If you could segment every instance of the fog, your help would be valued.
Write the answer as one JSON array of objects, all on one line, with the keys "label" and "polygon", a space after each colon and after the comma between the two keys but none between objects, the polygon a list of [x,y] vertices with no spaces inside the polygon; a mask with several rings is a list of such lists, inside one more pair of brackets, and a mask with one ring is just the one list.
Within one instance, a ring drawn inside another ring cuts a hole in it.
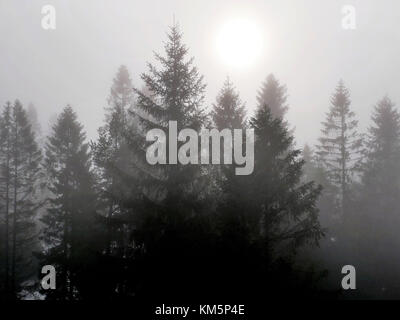
[{"label": "fog", "polygon": [[[0,103],[18,98],[25,104],[34,103],[44,127],[51,115],[57,113],[67,104],[71,104],[76,110],[87,131],[90,138],[94,138],[103,120],[103,110],[112,80],[120,64],[124,64],[128,67],[135,86],[141,87],[140,73],[146,70],[146,62],[153,61],[153,51],[161,51],[165,35],[175,16],[184,33],[184,40],[207,84],[206,105],[210,106],[228,74],[239,91],[249,110],[254,110],[256,91],[269,73],[274,73],[281,82],[287,85],[289,97],[288,121],[296,128],[296,140],[301,147],[305,142],[314,143],[319,132],[319,124],[323,119],[333,88],[339,79],[343,79],[351,91],[352,106],[359,118],[361,128],[365,127],[374,103],[385,94],[389,94],[395,102],[400,101],[399,91],[400,33],[397,23],[400,4],[395,1],[351,1],[356,9],[357,26],[355,30],[344,30],[341,24],[343,3],[339,1],[322,2],[318,1],[216,1],[109,1],[4,1],[0,2],[0,36],[2,40],[0,55],[1,70],[0,77]],[[248,68],[239,70],[225,65],[216,52],[215,37],[224,21],[242,16],[256,22],[266,40],[262,57]],[[55,6],[57,17],[56,30],[43,30],[41,26],[41,7],[47,3]]]},{"label": "fog", "polygon": [[[272,292],[275,299],[400,299],[400,203],[400,37],[398,1],[353,0],[349,5],[340,1],[227,1],[160,1],[96,0],[22,1],[0,0],[0,299],[146,301],[176,299],[177,303],[187,299],[242,299],[244,303],[264,299]],[[42,6],[51,5],[55,10],[55,28],[44,28]],[[41,267],[46,265],[49,282],[41,281]]]}]

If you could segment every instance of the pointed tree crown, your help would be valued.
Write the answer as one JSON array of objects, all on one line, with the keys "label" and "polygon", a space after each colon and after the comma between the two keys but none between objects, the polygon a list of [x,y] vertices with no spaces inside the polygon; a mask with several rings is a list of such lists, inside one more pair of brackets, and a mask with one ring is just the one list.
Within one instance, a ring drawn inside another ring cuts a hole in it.
[{"label": "pointed tree crown", "polygon": [[398,111],[395,107],[395,105],[388,96],[386,96],[380,100],[375,107],[372,117],[373,125],[369,128],[369,132],[367,146],[369,148],[369,152],[377,156],[384,158],[394,152],[398,152],[400,145],[400,116]]},{"label": "pointed tree crown", "polygon": [[220,130],[227,128],[232,129],[240,129],[244,127],[246,120],[245,118],[246,114],[245,110],[245,106],[240,99],[239,94],[228,77],[225,81],[224,84],[217,97],[216,102],[213,106],[213,110],[211,114],[213,121],[215,126]]},{"label": "pointed tree crown", "polygon": [[349,90],[345,86],[342,80],[340,80],[331,99],[331,105],[329,111],[326,115],[326,121],[322,122],[323,129],[321,129],[322,135],[319,139],[320,144],[317,147],[319,159],[331,173],[335,179],[340,179],[337,172],[345,170],[345,183],[347,183],[351,175],[356,171],[362,146],[362,137],[357,130],[358,122],[355,118],[355,113],[350,108],[351,103]]},{"label": "pointed tree crown", "polygon": [[203,76],[199,75],[197,68],[193,64],[193,58],[186,59],[188,51],[187,47],[182,42],[182,35],[177,24],[173,24],[168,35],[168,40],[164,45],[166,56],[155,53],[156,60],[160,63],[161,69],[157,68],[152,64],[148,64],[149,72],[142,74],[141,78],[144,82],[148,92],[143,92],[140,90],[135,90],[138,95],[138,108],[145,112],[149,116],[148,119],[141,117],[142,123],[146,128],[161,127],[168,125],[168,121],[177,121],[178,128],[187,127],[200,129],[205,117],[202,107],[204,96],[205,85],[203,82]]},{"label": "pointed tree crown", "polygon": [[[48,141],[46,145],[46,164],[50,174],[63,180],[67,172],[71,172],[80,173],[85,176],[89,173],[91,166],[88,143],[85,142],[86,138],[86,134],[83,130],[83,126],[77,121],[77,115],[69,104],[60,115],[52,129],[52,135],[48,137]],[[73,175],[70,177],[78,181],[83,182],[84,178]]]},{"label": "pointed tree crown", "polygon": [[287,99],[287,89],[285,85],[280,84],[279,80],[272,74],[270,74],[262,85],[261,89],[258,91],[257,100],[259,108],[263,108],[266,104],[270,109],[273,117],[283,119],[288,110]]}]

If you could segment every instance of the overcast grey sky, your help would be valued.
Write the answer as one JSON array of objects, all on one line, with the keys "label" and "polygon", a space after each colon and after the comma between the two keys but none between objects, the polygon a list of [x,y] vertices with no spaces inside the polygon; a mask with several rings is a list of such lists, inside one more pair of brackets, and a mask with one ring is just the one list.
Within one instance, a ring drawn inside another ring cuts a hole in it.
[{"label": "overcast grey sky", "polygon": [[[188,46],[197,66],[207,82],[207,107],[212,103],[226,76],[230,76],[250,111],[254,109],[256,92],[267,75],[271,72],[288,87],[290,109],[288,115],[289,122],[296,127],[295,135],[300,146],[305,142],[314,143],[319,134],[320,124],[328,108],[330,96],[339,79],[343,79],[351,92],[353,108],[359,118],[362,130],[368,124],[371,110],[376,101],[386,94],[400,105],[400,4],[398,0],[386,1],[368,0],[352,1],[348,0],[250,1],[206,0],[198,1],[168,0],[160,1],[88,0],[48,1],[34,0],[0,0],[0,103],[18,98],[25,104],[33,102],[37,108],[43,125],[47,123],[52,114],[57,113],[68,103],[74,107],[90,138],[95,138],[97,129],[103,120],[103,112],[111,83],[119,65],[124,64],[128,67],[135,86],[141,87],[140,73],[146,70],[146,61],[154,61],[152,51],[162,52],[162,42],[174,15],[184,33],[184,41]],[[256,22],[264,39],[265,46],[261,58],[248,68],[238,69],[232,68],[223,63],[216,52],[215,38],[218,31],[225,22],[234,18],[249,19]],[[46,4],[55,5],[57,26],[56,30],[44,30],[41,26],[41,7]],[[353,5],[356,10],[357,28],[353,30],[343,30],[342,25],[342,5]]]}]

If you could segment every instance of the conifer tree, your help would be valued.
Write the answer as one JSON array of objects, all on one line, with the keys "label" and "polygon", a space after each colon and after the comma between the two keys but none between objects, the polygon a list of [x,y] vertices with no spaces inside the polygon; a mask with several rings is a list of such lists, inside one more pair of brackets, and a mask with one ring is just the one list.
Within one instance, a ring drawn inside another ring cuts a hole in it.
[{"label": "conifer tree", "polygon": [[[145,113],[145,117],[138,114],[142,132],[155,128],[162,128],[167,134],[169,121],[177,121],[177,132],[184,128],[189,128],[200,131],[206,117],[202,108],[205,86],[203,82],[203,77],[199,75],[197,68],[193,64],[193,58],[189,59],[186,58],[188,50],[181,40],[182,36],[177,25],[173,25],[168,36],[168,41],[165,45],[166,57],[156,54],[156,58],[162,66],[161,71],[149,63],[149,73],[141,74],[147,88],[147,92],[136,91],[138,95],[137,108]],[[152,180],[156,189],[160,188],[164,194],[164,201],[169,202],[172,198],[181,199],[189,191],[188,186],[193,189],[193,182],[200,174],[199,166],[165,166],[161,165],[150,171],[149,175],[147,170],[142,170],[146,179]],[[169,155],[166,162],[169,162]],[[142,156],[144,150],[142,147]]]},{"label": "conifer tree", "polygon": [[313,182],[301,183],[302,172],[304,160],[299,157],[301,150],[290,150],[293,139],[281,119],[273,117],[268,107],[259,108],[256,114],[250,121],[250,126],[255,132],[255,166],[253,174],[249,180],[250,186],[247,190],[253,195],[248,195],[251,210],[258,217],[256,221],[262,223],[260,231],[263,236],[267,238],[269,243],[276,243],[272,247],[279,248],[279,243],[289,243],[295,247],[308,241],[317,242],[322,234],[318,219],[318,210],[316,206],[316,201],[321,191],[320,187],[316,187]]},{"label": "conifer tree", "polygon": [[[219,276],[217,281],[225,286],[224,296],[238,297],[246,292],[247,297],[254,294],[254,298],[267,285],[274,291],[274,297],[287,296],[299,289],[293,287],[296,281],[291,282],[284,279],[299,279],[300,275],[295,272],[290,261],[297,249],[307,243],[317,243],[323,234],[319,222],[316,204],[321,189],[312,182],[301,182],[304,161],[299,157],[300,151],[292,148],[293,139],[281,119],[273,117],[268,107],[258,108],[255,116],[250,119],[249,125],[255,132],[254,153],[254,171],[250,176],[236,176],[237,188],[225,188],[227,201],[221,198],[217,215],[224,215],[223,223],[217,225],[217,246],[221,251],[217,251],[214,264]],[[236,277],[234,286],[231,282],[232,277]]]},{"label": "conifer tree", "polygon": [[103,251],[103,258],[108,259],[108,264],[112,266],[112,270],[98,270],[108,287],[105,294],[123,294],[125,284],[121,280],[121,276],[124,272],[128,256],[127,252],[131,246],[129,246],[130,227],[129,220],[129,211],[124,204],[133,193],[132,189],[137,183],[130,163],[133,159],[127,138],[131,131],[136,132],[137,128],[137,120],[131,115],[134,110],[134,94],[132,82],[126,67],[120,66],[111,88],[106,111],[105,123],[99,130],[99,137],[97,141],[91,144],[94,162],[99,183],[100,198],[103,206],[102,223],[106,231],[105,240],[106,245]]},{"label": "conifer tree", "polygon": [[106,122],[105,127],[109,130],[111,135],[114,137],[116,145],[119,141],[123,136],[124,127],[127,123],[127,113],[135,106],[135,99],[132,81],[128,70],[126,66],[122,65],[119,68],[110,90],[110,94],[108,100],[108,107],[106,107]]},{"label": "conifer tree", "polygon": [[[240,207],[232,208],[231,203],[236,201],[240,196],[243,186],[241,183],[242,179],[235,174],[235,167],[231,165],[223,165],[210,168],[209,175],[215,180],[220,192],[216,198],[218,198],[217,211],[219,216],[221,227],[225,229],[225,236],[229,236],[230,231],[235,232],[236,228],[240,223]],[[246,115],[245,106],[240,99],[239,94],[235,89],[231,81],[227,78],[217,97],[211,113],[211,117],[213,122],[213,126],[220,131],[226,129],[245,129],[246,125]],[[223,147],[221,144],[221,156],[223,153]]]},{"label": "conifer tree", "polygon": [[342,81],[340,81],[331,99],[331,105],[329,111],[326,116],[326,121],[322,123],[323,127],[322,131],[322,137],[319,138],[319,144],[317,147],[317,154],[328,174],[330,180],[340,191],[339,195],[341,216],[343,217],[346,211],[350,198],[350,191],[349,187],[352,180],[351,179],[358,168],[358,162],[362,145],[362,139],[360,135],[357,131],[358,122],[355,118],[355,114],[350,108],[351,101],[349,92]]},{"label": "conifer tree", "polygon": [[393,218],[397,213],[397,205],[400,193],[400,116],[393,102],[386,96],[376,104],[372,118],[373,125],[369,127],[369,132],[364,153],[366,159],[362,169],[362,197],[365,210],[375,215],[385,216],[387,219]]},{"label": "conifer tree", "polygon": [[105,124],[99,130],[99,138],[97,142],[90,145],[92,149],[96,166],[100,180],[100,186],[102,194],[102,198],[105,203],[106,209],[105,215],[108,235],[107,253],[111,253],[111,242],[116,241],[116,235],[113,235],[114,231],[121,235],[123,227],[121,223],[123,212],[121,205],[122,193],[129,187],[124,182],[124,177],[130,172],[129,167],[129,151],[127,147],[126,132],[134,125],[128,112],[133,110],[134,102],[134,97],[133,86],[127,68],[121,65],[113,82],[110,92],[106,114]]},{"label": "conifer tree", "polygon": [[398,270],[400,266],[400,260],[397,254],[400,249],[400,243],[398,235],[398,227],[400,223],[399,207],[400,187],[400,115],[394,104],[389,97],[385,96],[376,104],[371,117],[372,123],[369,128],[363,153],[364,159],[361,169],[361,184],[359,188],[357,207],[350,236],[353,236],[352,242],[359,255],[357,263],[364,266],[363,274],[367,278],[373,278],[379,285],[378,289],[383,285],[387,286],[391,292],[400,283],[400,277],[392,270]]},{"label": "conifer tree", "polygon": [[[48,299],[66,299],[71,300],[76,299],[82,295],[82,287],[86,288],[83,273],[90,279],[90,273],[84,273],[88,270],[96,250],[93,233],[95,222],[96,198],[94,191],[94,178],[91,167],[91,161],[82,125],[78,122],[76,114],[71,107],[67,106],[60,115],[46,144],[45,165],[49,179],[48,187],[51,194],[47,212],[42,219],[44,225],[42,238],[45,244],[44,250],[40,256],[43,263],[53,265],[57,271],[57,289],[46,293]],[[96,292],[94,287],[91,292]]]},{"label": "conifer tree", "polygon": [[40,203],[38,203],[40,170],[41,152],[35,140],[35,136],[28,121],[26,112],[23,108],[20,102],[16,100],[13,106],[7,104],[3,114],[2,121],[3,126],[0,139],[3,153],[2,170],[2,177],[4,177],[4,192],[6,219],[5,218],[6,230],[6,271],[9,267],[10,280],[9,278],[10,293],[16,297],[20,291],[22,282],[32,276],[31,267],[33,257],[31,253],[34,248],[36,238],[35,231],[35,219]]},{"label": "conifer tree", "polygon": [[281,84],[277,78],[272,74],[270,74],[262,85],[261,89],[258,91],[257,100],[259,109],[266,105],[270,108],[272,116],[275,118],[279,118],[283,120],[283,122],[287,127],[288,123],[285,120],[285,116],[289,108],[287,102],[287,89],[285,85]]},{"label": "conifer tree", "polygon": [[226,128],[231,129],[241,129],[245,127],[246,116],[245,107],[241,101],[239,95],[236,91],[232,83],[228,77],[224,83],[223,87],[220,91],[217,97],[216,102],[213,106],[213,110],[211,116],[215,126],[218,130],[222,130]]},{"label": "conifer tree", "polygon": [[[11,163],[12,171],[13,203],[13,230],[12,235],[13,247],[12,258],[11,281],[14,291],[18,289],[19,284],[23,279],[21,275],[26,264],[32,263],[31,258],[32,245],[36,239],[34,234],[32,234],[35,230],[35,219],[40,203],[37,203],[39,192],[40,164],[42,156],[35,139],[35,135],[28,120],[26,112],[18,100],[14,104],[12,116],[13,123],[12,138],[12,148],[13,154]],[[28,256],[25,254],[28,249]]]},{"label": "conifer tree", "polygon": [[[130,138],[130,147],[134,148],[135,160],[134,164],[140,178],[141,194],[137,202],[136,196],[129,201],[134,219],[135,230],[133,237],[135,248],[142,258],[135,260],[143,263],[136,266],[137,280],[147,294],[162,295],[169,291],[174,291],[180,285],[185,285],[184,281],[173,285],[172,279],[179,274],[190,273],[189,269],[183,267],[185,258],[188,263],[194,263],[191,259],[196,253],[196,234],[201,233],[200,213],[204,203],[201,189],[204,184],[201,183],[202,176],[201,167],[197,165],[158,165],[150,166],[145,159],[146,148],[149,144],[144,141],[144,136],[149,129],[158,128],[165,132],[168,140],[168,129],[169,121],[176,121],[178,133],[182,128],[189,128],[199,131],[206,119],[202,107],[205,86],[203,80],[193,62],[193,58],[187,58],[188,49],[182,42],[182,36],[176,24],[170,28],[165,48],[166,56],[154,55],[162,67],[158,68],[149,63],[149,71],[141,76],[145,84],[146,93],[136,89],[138,111],[134,114],[139,117],[141,134]],[[167,155],[167,162],[173,155]],[[183,143],[179,141],[177,150]],[[134,183],[138,184],[136,178]]]}]

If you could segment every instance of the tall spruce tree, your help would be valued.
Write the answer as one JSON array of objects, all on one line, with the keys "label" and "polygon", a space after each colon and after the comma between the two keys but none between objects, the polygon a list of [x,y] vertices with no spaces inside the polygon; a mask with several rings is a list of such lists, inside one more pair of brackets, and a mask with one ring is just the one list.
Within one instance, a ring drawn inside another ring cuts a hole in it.
[{"label": "tall spruce tree", "polygon": [[366,212],[375,215],[382,216],[382,219],[392,219],[397,215],[398,201],[400,193],[400,116],[393,102],[386,96],[376,104],[372,118],[373,125],[369,127],[368,137],[364,153],[366,160],[364,163],[362,173],[362,197]]},{"label": "tall spruce tree", "polygon": [[[163,69],[159,70],[149,63],[149,73],[141,74],[149,93],[135,90],[138,95],[137,108],[145,113],[145,117],[138,115],[143,132],[155,128],[159,128],[167,132],[169,121],[176,121],[178,133],[182,128],[189,128],[200,131],[206,117],[202,107],[205,86],[203,82],[203,77],[199,75],[197,68],[193,66],[193,58],[186,60],[188,50],[181,40],[182,36],[177,25],[173,25],[168,36],[168,41],[165,45],[166,58],[156,54],[156,58],[160,63]],[[178,165],[170,166],[159,165],[155,166],[155,170],[143,170],[143,174],[154,183],[153,186],[163,194],[164,201],[169,202],[176,197],[178,203],[171,203],[175,206],[187,195],[192,191],[194,179],[199,176],[200,172],[199,166],[182,166]],[[167,164],[171,158],[176,156],[167,154]],[[167,149],[169,148],[167,135]],[[144,150],[142,147],[142,155]]]},{"label": "tall spruce tree", "polygon": [[385,299],[398,298],[398,289],[400,282],[400,277],[398,273],[392,271],[400,269],[400,260],[397,254],[400,249],[400,243],[398,235],[398,227],[400,223],[399,207],[400,187],[400,115],[393,102],[386,96],[377,102],[371,116],[372,123],[368,129],[365,145],[363,152],[364,159],[361,165],[361,180],[359,185],[354,189],[356,197],[354,203],[356,209],[347,225],[347,230],[342,231],[342,242],[349,243],[340,247],[337,255],[346,255],[344,260],[353,259],[355,265],[363,266],[359,273],[360,281],[360,286],[367,287],[369,292],[373,292],[375,297]]},{"label": "tall spruce tree", "polygon": [[[274,118],[267,106],[258,108],[255,116],[250,119],[249,125],[255,132],[254,153],[254,172],[248,176],[239,176],[235,178],[238,188],[225,188],[226,196],[220,200],[217,216],[231,217],[231,219],[224,219],[222,224],[217,225],[217,258],[214,258],[215,273],[219,275],[218,282],[225,287],[220,294],[235,297],[242,296],[244,292],[255,299],[267,284],[276,297],[287,296],[298,292],[303,275],[294,270],[291,260],[299,247],[307,243],[317,243],[323,234],[319,223],[316,202],[320,192],[320,187],[315,186],[313,182],[301,182],[303,161],[299,156],[300,151],[292,148],[293,138],[280,118]],[[310,293],[302,286],[303,294]],[[230,283],[233,276],[236,283]],[[216,286],[212,290],[222,290]]]},{"label": "tall spruce tree", "polygon": [[[91,144],[94,157],[94,162],[98,171],[100,178],[102,197],[106,207],[106,214],[105,214],[108,236],[107,252],[111,254],[112,245],[121,235],[123,228],[121,221],[124,212],[121,206],[122,193],[127,189],[124,178],[129,172],[129,151],[127,147],[126,137],[126,133],[132,126],[132,121],[129,121],[131,115],[127,112],[133,110],[134,100],[133,86],[127,68],[121,65],[113,82],[110,92],[106,114],[105,124],[99,130],[99,138],[97,142]],[[119,250],[121,245],[114,248]]]},{"label": "tall spruce tree", "polygon": [[57,289],[45,293],[48,299],[74,300],[85,295],[85,290],[89,290],[86,280],[94,287],[89,291],[94,292],[100,287],[91,281],[90,271],[88,272],[96,254],[94,231],[95,222],[96,196],[94,192],[94,178],[91,167],[91,160],[82,125],[78,122],[76,114],[71,107],[67,106],[60,115],[46,144],[45,165],[49,179],[48,187],[51,194],[49,201],[47,212],[41,220],[44,225],[42,238],[45,245],[41,255],[42,263],[53,265],[57,271]]},{"label": "tall spruce tree", "polygon": [[[110,131],[112,136],[114,136],[115,144],[118,144],[119,139],[123,139],[124,126],[127,124],[127,113],[134,107],[135,101],[133,86],[128,69],[125,65],[121,65],[119,68],[110,90],[110,94],[108,100],[108,107],[106,107],[106,122],[105,127]],[[118,128],[118,124],[123,127]]]},{"label": "tall spruce tree", "polygon": [[[236,202],[242,191],[241,177],[235,175],[235,165],[223,165],[219,166],[213,166],[208,170],[212,180],[216,180],[219,192],[218,195],[217,208],[219,223],[225,237],[232,237],[235,232],[240,228],[241,218],[242,213],[240,206],[234,207],[231,206],[232,202]],[[240,99],[239,94],[235,89],[231,81],[227,78],[216,99],[211,115],[213,126],[220,131],[226,129],[246,129],[246,115],[245,106]],[[223,147],[221,143],[221,156],[223,153]],[[209,185],[214,185],[211,181]]]},{"label": "tall spruce tree", "polygon": [[358,163],[362,146],[362,140],[361,136],[357,131],[358,122],[355,118],[355,114],[350,108],[350,95],[342,80],[340,80],[332,97],[330,109],[326,116],[326,121],[322,123],[323,127],[322,131],[322,137],[319,138],[319,145],[317,145],[317,155],[324,166],[332,183],[340,190],[339,198],[340,202],[340,212],[342,217],[344,217],[350,200],[350,185],[352,177],[358,168]]},{"label": "tall spruce tree", "polygon": [[100,198],[103,204],[103,224],[106,231],[106,245],[103,254],[109,266],[109,270],[99,270],[103,279],[107,284],[106,294],[124,294],[125,285],[121,275],[125,274],[126,264],[128,260],[129,240],[130,225],[129,220],[129,211],[124,204],[133,193],[132,188],[137,184],[134,180],[134,173],[130,164],[133,157],[127,139],[131,130],[136,133],[137,127],[136,119],[132,115],[134,108],[134,94],[132,82],[126,67],[120,66],[111,88],[106,111],[105,123],[99,130],[99,137],[97,142],[91,144],[92,151],[100,188]]},{"label": "tall spruce tree", "polygon": [[26,279],[27,273],[32,277],[32,273],[29,274],[29,265],[32,264],[32,256],[31,252],[37,239],[35,232],[35,219],[38,210],[41,204],[38,201],[40,194],[39,190],[40,174],[40,164],[42,157],[41,152],[35,139],[35,135],[28,120],[26,112],[19,101],[16,101],[13,108],[12,119],[13,119],[12,142],[12,150],[13,154],[11,163],[12,171],[13,205],[12,239],[13,243],[11,279],[11,283],[15,292],[19,289],[21,282]]},{"label": "tall spruce tree", "polygon": [[5,199],[6,227],[5,235],[7,238],[5,242],[7,282],[9,272],[9,280],[10,294],[15,297],[19,295],[24,281],[33,276],[31,270],[33,259],[31,252],[35,249],[36,240],[35,227],[35,219],[39,206],[38,199],[41,153],[35,140],[35,136],[28,121],[26,112],[18,100],[12,106],[8,103],[5,108],[2,119],[2,131],[0,137],[0,143],[3,151],[2,164],[3,199]]},{"label": "tall spruce tree", "polygon": [[250,126],[255,132],[255,166],[253,175],[249,179],[250,186],[247,192],[249,192],[250,207],[257,217],[257,222],[262,224],[259,232],[268,239],[273,248],[279,248],[282,243],[295,247],[308,241],[317,242],[322,235],[318,219],[318,210],[316,206],[316,201],[322,188],[314,186],[314,182],[300,183],[303,171],[304,160],[299,157],[301,150],[290,150],[294,138],[288,131],[281,119],[273,117],[268,107],[263,108],[259,108],[256,114],[250,121]]},{"label": "tall spruce tree", "polygon": [[[137,252],[141,258],[135,260],[143,262],[136,265],[136,288],[142,288],[141,294],[162,295],[178,293],[180,287],[188,284],[181,281],[174,283],[173,279],[181,275],[190,273],[190,268],[184,267],[185,261],[191,265],[196,255],[196,237],[202,230],[200,219],[201,208],[204,204],[199,181],[202,177],[201,167],[197,165],[157,165],[151,166],[145,161],[146,147],[150,144],[145,142],[143,136],[130,139],[131,148],[135,146],[136,161],[134,165],[141,179],[142,193],[139,204],[132,199],[130,204],[135,220],[135,230],[133,238]],[[205,116],[202,107],[205,86],[203,80],[193,62],[193,58],[187,59],[188,48],[182,43],[182,36],[177,25],[173,25],[170,29],[165,47],[166,56],[154,55],[161,66],[159,69],[149,63],[149,73],[144,73],[141,77],[145,84],[146,92],[135,90],[137,94],[137,107],[139,112],[134,113],[139,117],[142,134],[153,128],[163,129],[166,134],[168,151],[168,129],[169,121],[176,121],[178,133],[181,129],[189,128],[199,131],[204,122]],[[167,157],[167,162],[175,156],[170,154]],[[178,141],[178,149],[184,143]]]}]

